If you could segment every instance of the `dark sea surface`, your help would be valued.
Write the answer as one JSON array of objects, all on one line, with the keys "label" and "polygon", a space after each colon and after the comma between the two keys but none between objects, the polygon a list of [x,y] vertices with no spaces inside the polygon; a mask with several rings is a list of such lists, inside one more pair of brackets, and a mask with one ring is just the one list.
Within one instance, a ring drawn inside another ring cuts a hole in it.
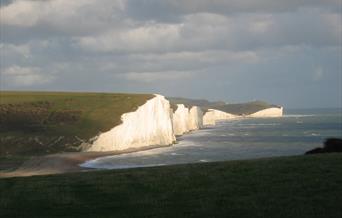
[{"label": "dark sea surface", "polygon": [[169,147],[158,148],[150,150],[119,155],[104,157],[89,161],[81,165],[84,167],[112,169],[142,167],[188,163],[220,161],[228,160],[249,159],[268,157],[282,156],[301,155],[313,148],[321,146],[326,138],[331,137],[338,137],[342,138],[342,109],[301,109],[299,110],[286,110],[284,116],[279,118],[249,118],[238,120],[220,122],[215,126],[193,132],[178,138],[179,143]]}]

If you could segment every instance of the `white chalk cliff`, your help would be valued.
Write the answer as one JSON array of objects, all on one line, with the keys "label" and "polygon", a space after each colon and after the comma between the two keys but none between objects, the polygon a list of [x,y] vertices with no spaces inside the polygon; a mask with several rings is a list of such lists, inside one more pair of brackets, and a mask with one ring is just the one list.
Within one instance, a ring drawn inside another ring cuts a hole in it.
[{"label": "white chalk cliff", "polygon": [[283,107],[271,107],[273,108],[268,108],[257,112],[249,115],[247,117],[257,118],[268,117],[279,117],[283,116]]},{"label": "white chalk cliff", "polygon": [[150,146],[164,146],[173,144],[176,140],[176,136],[179,136],[193,130],[197,130],[203,127],[203,125],[215,125],[217,121],[224,120],[228,120],[246,117],[253,117],[257,118],[262,117],[278,117],[283,115],[283,107],[279,108],[275,107],[262,110],[247,116],[240,116],[213,109],[209,109],[204,116],[200,107],[196,106],[191,107],[191,109],[187,108],[182,104],[178,104],[175,112],[173,113],[169,101],[164,98],[166,97],[159,95],[155,95],[155,97],[149,100],[143,105],[133,112],[126,113],[121,116],[122,124],[119,125],[106,132],[100,134],[87,149],[87,151],[111,151],[118,150],[137,149]]},{"label": "white chalk cliff", "polygon": [[218,121],[234,119],[239,117],[239,116],[228,113],[221,111],[213,109],[209,109],[205,114],[203,117],[203,125],[216,125],[217,120]]},{"label": "white chalk cliff", "polygon": [[178,104],[175,112],[173,115],[173,126],[174,134],[177,136],[182,135],[185,133],[189,132],[189,109],[187,108],[182,104]]},{"label": "white chalk cliff", "polygon": [[197,106],[193,106],[190,110],[189,117],[189,130],[197,130],[203,127],[203,113],[201,109]]},{"label": "white chalk cliff", "polygon": [[199,106],[192,106],[190,110],[187,108],[182,104],[178,104],[175,112],[173,115],[173,126],[175,135],[178,136],[182,135],[190,131],[201,129],[203,126],[203,113]]},{"label": "white chalk cliff", "polygon": [[143,105],[141,106],[134,112],[127,113],[122,115],[122,124],[115,127],[107,132],[100,134],[87,151],[101,151],[124,150],[131,148],[138,148],[156,145],[170,145],[174,143],[176,139],[173,131],[172,120],[172,114],[170,104],[162,95],[156,95],[155,97],[149,100]]}]

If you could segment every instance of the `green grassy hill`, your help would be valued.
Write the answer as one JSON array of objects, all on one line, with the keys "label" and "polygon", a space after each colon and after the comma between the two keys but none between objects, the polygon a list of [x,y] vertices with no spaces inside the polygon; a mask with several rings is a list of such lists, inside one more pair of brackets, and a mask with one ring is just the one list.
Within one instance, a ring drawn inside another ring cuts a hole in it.
[{"label": "green grassy hill", "polygon": [[120,170],[98,171],[47,176],[38,176],[23,178],[16,178],[0,179],[0,217],[151,217],[208,217],[257,218],[261,217],[282,218],[342,218],[342,154],[327,154],[320,155],[275,158],[254,160],[182,165]]},{"label": "green grassy hill", "polygon": [[135,94],[118,94],[96,93],[77,93],[55,92],[0,92],[0,157],[11,155],[35,155],[53,153],[63,151],[75,151],[82,141],[86,141],[95,136],[100,132],[108,131],[121,122],[121,115],[127,112],[134,111],[141,105],[153,97],[153,95]]},{"label": "green grassy hill", "polygon": [[229,104],[216,106],[213,108],[229,113],[239,115],[247,115],[252,114],[261,110],[268,109],[266,108],[276,107],[280,108],[280,106],[270,104],[266,102],[262,101],[254,101],[252,102],[243,103],[235,104]]}]

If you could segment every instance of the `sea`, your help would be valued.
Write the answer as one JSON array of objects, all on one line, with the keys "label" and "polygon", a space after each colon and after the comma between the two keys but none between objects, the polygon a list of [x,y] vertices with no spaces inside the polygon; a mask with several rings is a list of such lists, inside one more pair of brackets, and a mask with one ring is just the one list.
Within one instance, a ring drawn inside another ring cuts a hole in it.
[{"label": "sea", "polygon": [[85,162],[81,166],[86,168],[109,169],[119,169],[169,165],[191,163],[199,163],[219,161],[253,159],[284,156],[302,155],[309,150],[318,147],[322,147],[325,139],[331,137],[337,137],[342,138],[342,109],[295,109],[291,110],[286,110],[284,117],[274,118],[247,118],[238,120],[217,122],[217,125],[192,132],[177,138],[178,143],[171,146],[136,152],[99,158]]}]

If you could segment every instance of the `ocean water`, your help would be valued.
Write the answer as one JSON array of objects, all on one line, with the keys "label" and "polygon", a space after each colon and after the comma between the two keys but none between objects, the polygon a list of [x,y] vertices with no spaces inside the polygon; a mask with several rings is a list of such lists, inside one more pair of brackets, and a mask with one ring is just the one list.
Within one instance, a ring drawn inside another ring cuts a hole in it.
[{"label": "ocean water", "polygon": [[342,138],[342,109],[310,109],[308,110],[291,110],[285,111],[285,116],[278,118],[261,118],[255,119],[249,118],[238,120],[220,122],[215,126],[193,132],[178,138],[178,143],[172,146],[119,155],[104,157],[85,162],[81,166],[90,168],[109,169],[117,169],[167,165],[189,163],[196,163],[228,160],[251,159],[267,157],[284,156],[301,155],[313,148],[321,146],[326,138],[331,137],[338,137]]}]

